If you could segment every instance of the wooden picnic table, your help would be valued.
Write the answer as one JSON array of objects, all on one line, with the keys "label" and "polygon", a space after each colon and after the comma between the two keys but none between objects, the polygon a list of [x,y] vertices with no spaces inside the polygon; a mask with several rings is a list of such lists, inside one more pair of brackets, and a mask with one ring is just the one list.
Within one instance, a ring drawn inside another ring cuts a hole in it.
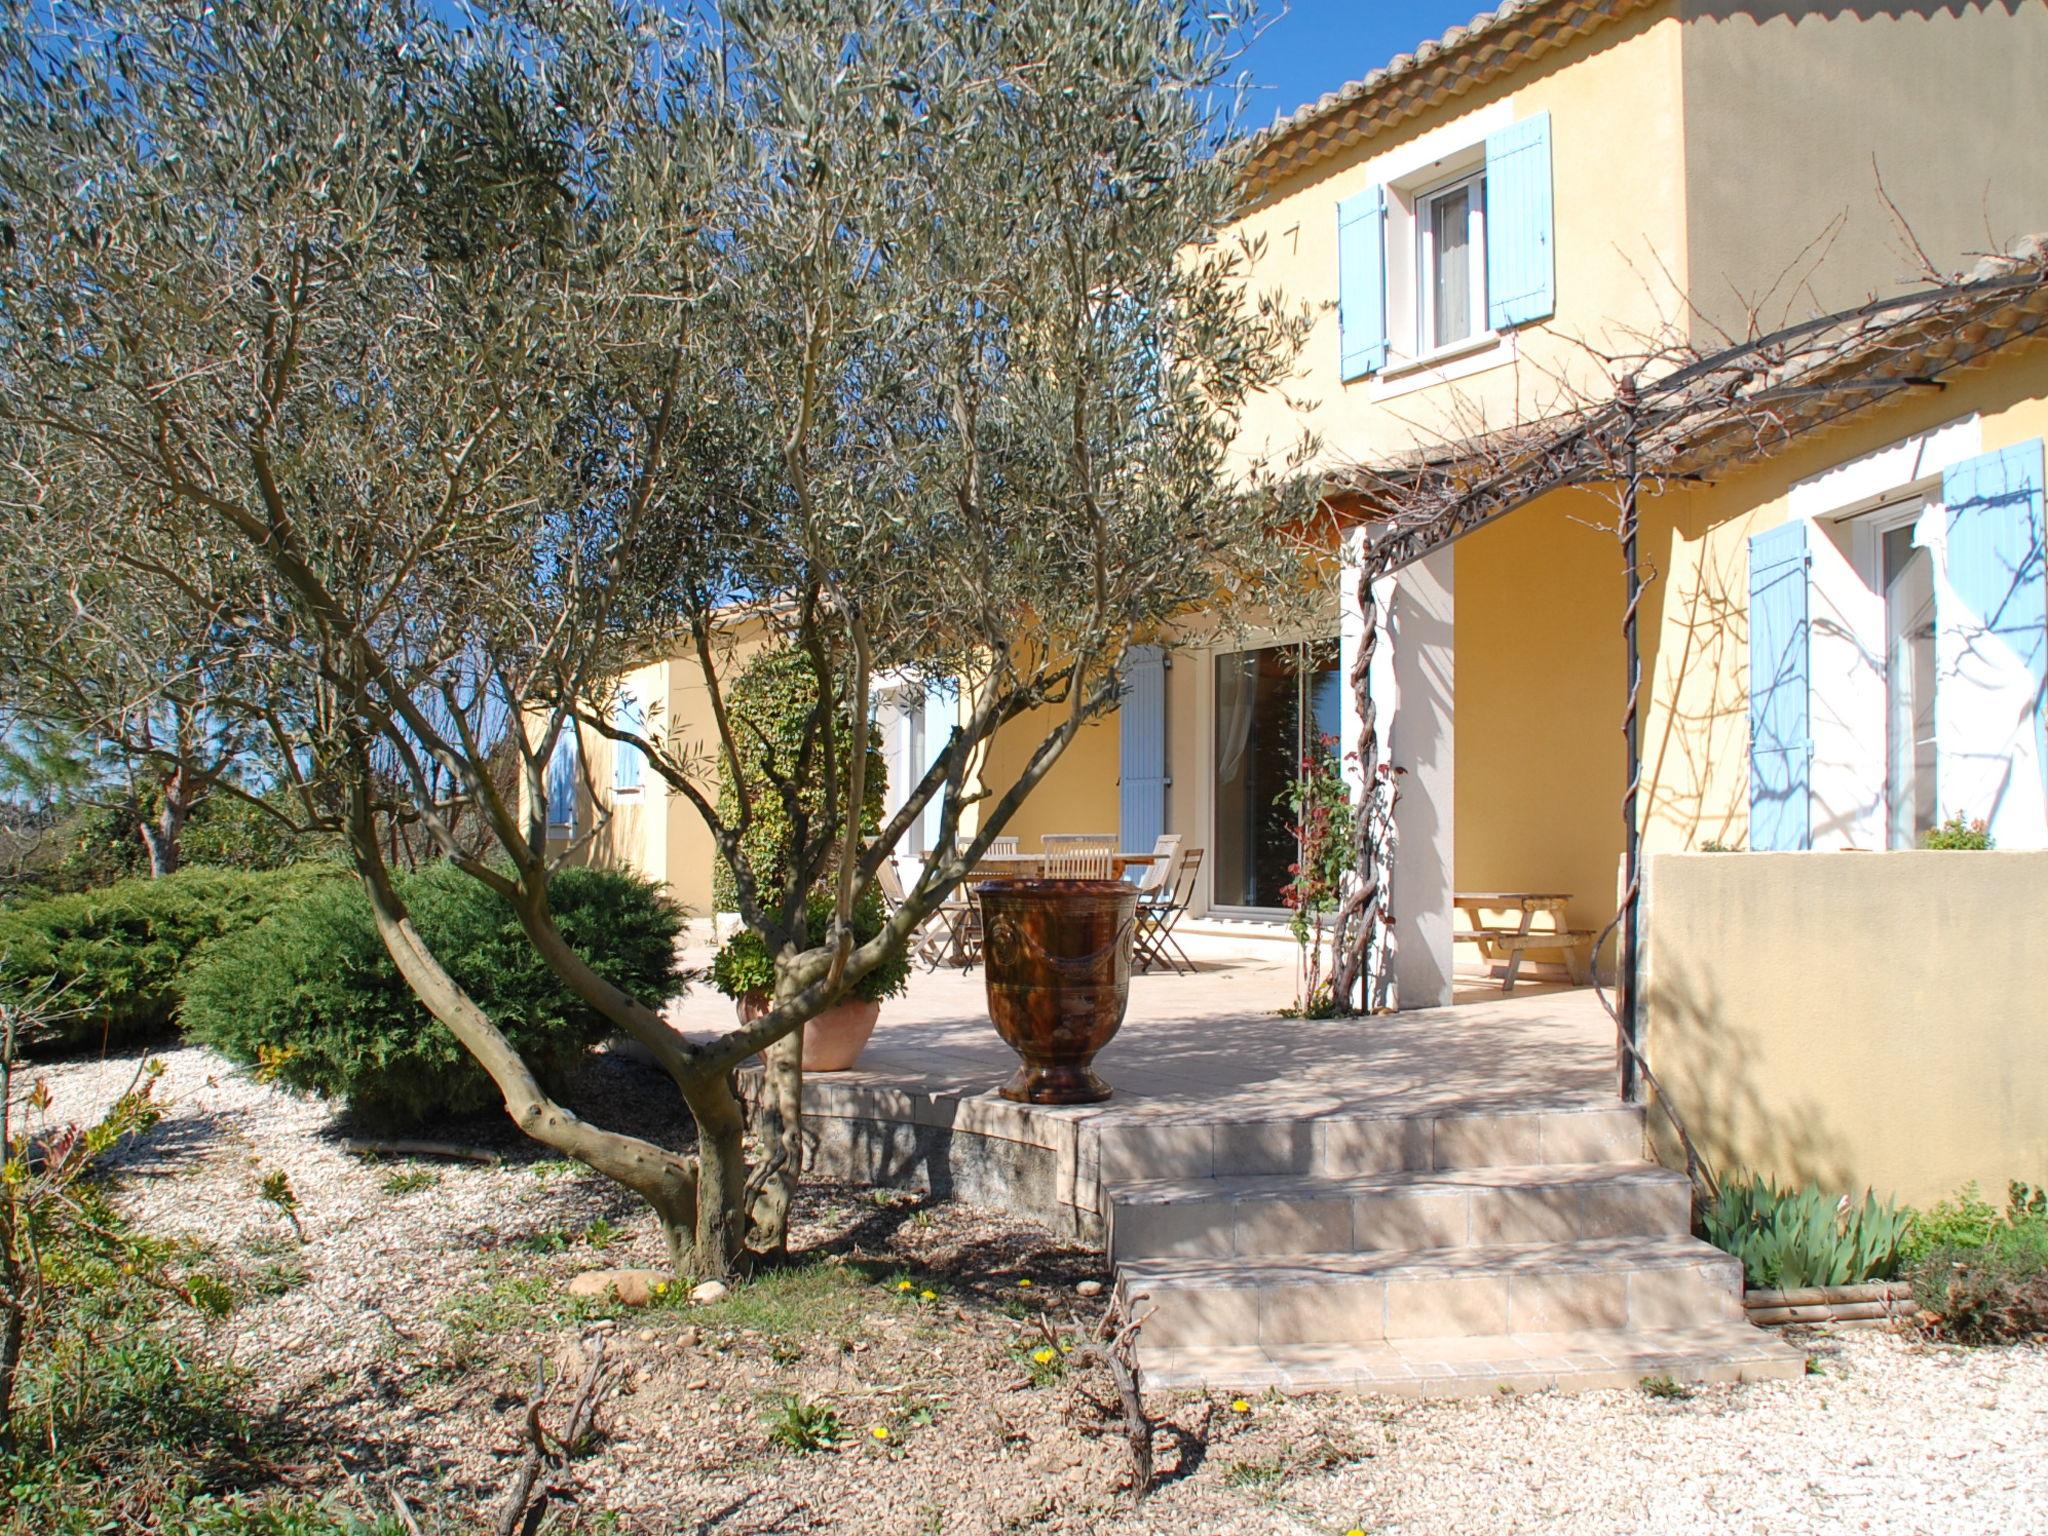
[{"label": "wooden picnic table", "polygon": [[[1505,964],[1502,993],[1512,992],[1525,953],[1532,950],[1560,953],[1572,984],[1585,985],[1590,979],[1590,950],[1593,931],[1567,928],[1564,917],[1571,893],[1528,891],[1468,891],[1453,895],[1454,911],[1465,914],[1469,927],[1454,931],[1454,941],[1475,943],[1488,965]],[[1506,922],[1489,922],[1488,915],[1505,914]]]}]

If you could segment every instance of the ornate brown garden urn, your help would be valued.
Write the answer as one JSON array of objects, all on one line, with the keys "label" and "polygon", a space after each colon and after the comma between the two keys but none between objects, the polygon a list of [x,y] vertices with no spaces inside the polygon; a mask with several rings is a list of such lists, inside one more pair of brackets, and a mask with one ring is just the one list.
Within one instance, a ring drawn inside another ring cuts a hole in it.
[{"label": "ornate brown garden urn", "polygon": [[1127,1005],[1137,888],[1121,880],[996,880],[976,885],[984,926],[983,953],[990,1014],[1000,1035],[1022,1060],[1017,1073],[999,1090],[1005,1099],[1036,1104],[1083,1104],[1109,1099],[1113,1089],[1091,1070],[1092,1060],[1120,1028]]}]

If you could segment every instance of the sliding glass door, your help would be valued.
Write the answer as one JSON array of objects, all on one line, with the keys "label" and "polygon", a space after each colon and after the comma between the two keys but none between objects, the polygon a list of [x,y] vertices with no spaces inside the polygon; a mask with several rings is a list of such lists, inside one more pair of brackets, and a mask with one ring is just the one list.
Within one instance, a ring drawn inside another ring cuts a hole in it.
[{"label": "sliding glass door", "polygon": [[1284,796],[1311,751],[1338,751],[1333,743],[1340,730],[1340,673],[1336,640],[1281,645],[1218,655],[1215,660],[1215,801],[1213,905],[1225,907],[1278,910],[1298,852]]}]

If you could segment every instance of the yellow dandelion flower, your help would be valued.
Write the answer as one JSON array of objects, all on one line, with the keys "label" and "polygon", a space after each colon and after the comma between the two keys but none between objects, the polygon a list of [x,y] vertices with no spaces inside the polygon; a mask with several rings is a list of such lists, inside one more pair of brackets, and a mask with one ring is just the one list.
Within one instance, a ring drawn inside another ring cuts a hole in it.
[{"label": "yellow dandelion flower", "polygon": [[899,1282],[896,1288],[900,1292],[908,1292],[914,1289],[912,1282],[904,1280]]},{"label": "yellow dandelion flower", "polygon": [[1344,1536],[1367,1536],[1367,1534],[1362,1528],[1354,1527],[1344,1533]]},{"label": "yellow dandelion flower", "polygon": [[1232,1401],[1230,1407],[1233,1412],[1241,1414],[1247,1414],[1252,1410],[1249,1402],[1241,1397]]},{"label": "yellow dandelion flower", "polygon": [[921,1300],[930,1301],[936,1299],[936,1292],[927,1289],[921,1292]]},{"label": "yellow dandelion flower", "polygon": [[889,1438],[890,1432],[885,1426],[877,1425],[871,1429],[871,1434],[877,1441],[884,1441]]},{"label": "yellow dandelion flower", "polygon": [[1037,1363],[1044,1364],[1049,1363],[1056,1358],[1056,1352],[1048,1347],[1036,1351],[1032,1357]]},{"label": "yellow dandelion flower", "polygon": [[1032,1280],[1027,1277],[1021,1278],[1016,1282],[1019,1287],[1029,1287],[1033,1284]]},{"label": "yellow dandelion flower", "polygon": [[654,1294],[658,1296],[666,1293],[669,1288],[667,1282],[656,1282],[652,1288]]}]

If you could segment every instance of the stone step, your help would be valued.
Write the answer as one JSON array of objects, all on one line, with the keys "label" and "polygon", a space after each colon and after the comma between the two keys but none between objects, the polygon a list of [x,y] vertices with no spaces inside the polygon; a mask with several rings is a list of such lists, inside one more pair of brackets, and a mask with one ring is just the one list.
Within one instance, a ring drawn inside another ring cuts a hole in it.
[{"label": "stone step", "polygon": [[1645,1157],[1643,1109],[1615,1098],[1535,1104],[1522,1097],[1491,1102],[1467,1100],[1397,1114],[1299,1110],[1291,1114],[1214,1120],[1178,1116],[1150,1121],[1106,1118],[1089,1126],[1097,1142],[1091,1173],[1105,1186],[1148,1180],[1290,1175],[1333,1177],[1500,1166],[1634,1161]]},{"label": "stone step", "polygon": [[1739,1261],[1690,1236],[1664,1235],[1540,1243],[1296,1256],[1141,1259],[1120,1266],[1118,1287],[1130,1315],[1145,1316],[1143,1341],[1154,1347],[1326,1344],[1459,1336],[1668,1329],[1742,1320]]},{"label": "stone step", "polygon": [[1389,1341],[1374,1344],[1156,1347],[1141,1344],[1139,1363],[1144,1390],[1202,1389],[1227,1392],[1348,1390],[1414,1397],[1490,1396],[1505,1391],[1628,1389],[1661,1379],[1683,1384],[1798,1379],[1805,1371],[1805,1352],[1743,1322],[1723,1321],[1690,1328],[1564,1333],[1523,1333]]},{"label": "stone step", "polygon": [[1297,1255],[1684,1234],[1690,1222],[1689,1186],[1683,1174],[1638,1161],[1415,1171],[1345,1177],[1293,1175],[1138,1181],[1107,1189],[1111,1252],[1115,1259]]}]

